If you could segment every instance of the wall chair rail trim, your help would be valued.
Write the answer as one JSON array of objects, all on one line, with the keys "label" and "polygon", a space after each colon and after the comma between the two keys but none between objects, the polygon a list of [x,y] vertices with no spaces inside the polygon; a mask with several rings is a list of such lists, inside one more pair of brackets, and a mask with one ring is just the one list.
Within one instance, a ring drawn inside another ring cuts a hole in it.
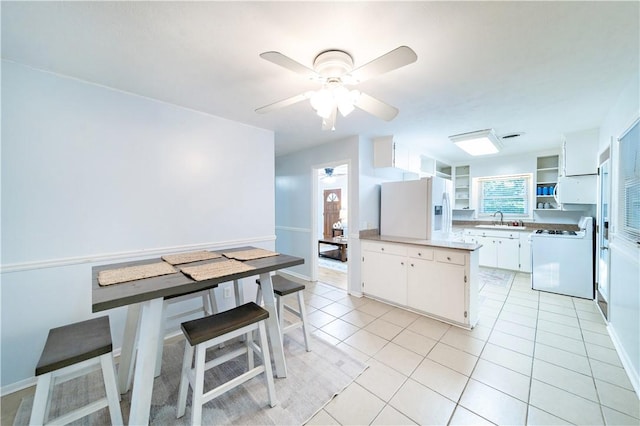
[{"label": "wall chair rail trim", "polygon": [[99,263],[122,259],[127,259],[153,257],[157,257],[166,254],[171,253],[210,249],[215,250],[235,246],[267,242],[275,241],[276,235],[267,235],[253,238],[201,243],[195,244],[128,251],[63,258],[18,263],[4,264],[0,266],[0,273],[4,274],[7,273],[19,272],[49,268],[54,268],[89,263]]}]

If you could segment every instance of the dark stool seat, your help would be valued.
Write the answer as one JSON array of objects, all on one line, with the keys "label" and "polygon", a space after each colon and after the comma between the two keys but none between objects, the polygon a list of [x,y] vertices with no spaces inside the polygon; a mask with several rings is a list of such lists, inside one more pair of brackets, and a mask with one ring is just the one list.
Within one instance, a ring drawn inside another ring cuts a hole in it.
[{"label": "dark stool seat", "polygon": [[40,359],[36,367],[35,374],[37,376],[63,368],[113,351],[109,320],[107,316],[93,319],[56,328],[50,330]]},{"label": "dark stool seat", "polygon": [[44,348],[34,373],[38,378],[31,415],[30,423],[35,425],[44,424],[48,414],[52,390],[56,383],[61,383],[75,377],[86,374],[99,367],[101,368],[106,391],[106,397],[82,407],[73,410],[54,419],[50,419],[48,423],[63,424],[70,423],[108,406],[113,425],[123,423],[119,402],[120,396],[116,387],[116,379],[112,353],[112,341],[108,315],[100,317],[51,329],[48,334]]},{"label": "dark stool seat", "polygon": [[212,339],[229,333],[238,329],[263,320],[267,319],[269,315],[268,311],[252,302],[234,308],[217,314],[186,322],[181,325],[183,332],[189,343],[193,346]]},{"label": "dark stool seat", "polygon": [[[202,419],[202,405],[249,380],[263,373],[266,382],[270,406],[274,407],[277,402],[265,325],[265,321],[269,316],[269,312],[253,302],[245,304],[220,313],[182,323],[181,327],[186,338],[180,385],[178,395],[177,418],[185,415],[188,389],[192,388],[191,423],[199,425]],[[247,363],[248,371],[208,391],[204,392],[204,374],[208,370],[247,353]],[[225,353],[206,361],[207,349],[240,336],[246,336],[242,347]],[[262,359],[262,365],[254,366],[254,354]],[[259,347],[254,341],[253,332],[258,331]]]},{"label": "dark stool seat", "polygon": [[[274,293],[280,296],[284,296],[300,291],[304,290],[306,288],[304,284],[297,283],[293,281],[287,279],[279,275],[275,275],[271,277],[273,289]],[[260,279],[256,279],[256,284],[261,285]]]},{"label": "dark stool seat", "polygon": [[[272,275],[271,280],[274,294],[275,294],[278,318],[282,335],[296,328],[302,328],[305,344],[305,349],[310,352],[310,339],[307,324],[306,310],[305,306],[303,293],[306,288],[304,284],[298,283],[288,279],[280,275]],[[290,306],[284,303],[284,296],[295,293],[297,296],[298,306],[297,310]],[[256,303],[262,303],[262,288],[260,279],[256,279],[256,283],[258,287]],[[297,318],[295,322],[291,322],[286,325],[284,320],[285,310],[291,313]]]}]

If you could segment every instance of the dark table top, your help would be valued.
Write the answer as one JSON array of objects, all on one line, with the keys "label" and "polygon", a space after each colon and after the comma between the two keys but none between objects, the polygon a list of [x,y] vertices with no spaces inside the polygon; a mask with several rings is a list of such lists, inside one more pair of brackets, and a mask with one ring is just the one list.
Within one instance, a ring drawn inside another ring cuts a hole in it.
[{"label": "dark table top", "polygon": [[[202,281],[196,281],[180,272],[162,276],[103,286],[99,286],[97,278],[100,271],[159,262],[159,258],[98,266],[92,267],[92,311],[97,312],[141,302],[162,297],[178,296],[216,287],[221,283],[227,282],[298,265],[303,264],[305,259],[284,254],[275,256],[252,260],[242,262],[256,268],[248,271]],[[256,247],[239,247],[215,251],[214,253],[228,252],[252,249]],[[228,260],[223,258],[190,263],[189,266]]]},{"label": "dark table top", "polygon": [[347,244],[348,240],[343,238],[344,237],[332,237],[334,238],[319,239],[318,242],[321,243],[334,245],[339,246],[347,246]]}]

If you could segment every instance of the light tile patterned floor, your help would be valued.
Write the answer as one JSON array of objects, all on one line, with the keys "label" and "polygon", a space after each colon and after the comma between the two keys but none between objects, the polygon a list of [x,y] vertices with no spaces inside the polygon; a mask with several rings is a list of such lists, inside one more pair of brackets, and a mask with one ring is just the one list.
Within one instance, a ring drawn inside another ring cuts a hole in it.
[{"label": "light tile patterned floor", "polygon": [[364,424],[384,425],[443,424],[459,425],[468,424],[549,425],[553,424],[640,425],[640,404],[626,375],[606,330],[604,321],[593,303],[585,300],[530,290],[529,274],[518,274],[508,285],[487,282],[480,291],[480,321],[477,327],[468,331],[366,298],[356,298],[323,283],[307,285],[306,298],[314,334],[337,346],[370,366],[355,382],[333,400],[307,424],[313,425]]}]

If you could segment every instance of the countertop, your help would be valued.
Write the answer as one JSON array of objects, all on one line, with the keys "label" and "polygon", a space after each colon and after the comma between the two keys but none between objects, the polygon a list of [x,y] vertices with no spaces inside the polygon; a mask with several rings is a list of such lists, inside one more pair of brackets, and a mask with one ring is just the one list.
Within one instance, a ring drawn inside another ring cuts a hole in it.
[{"label": "countertop", "polygon": [[359,238],[363,240],[408,244],[421,246],[443,248],[460,250],[471,251],[478,250],[482,245],[474,243],[467,243],[449,240],[429,240],[383,235],[366,235]]},{"label": "countertop", "polygon": [[[524,222],[525,229],[517,226],[510,226],[502,228],[494,228],[497,229],[501,229],[509,231],[532,232],[539,229],[555,229],[571,231],[579,231],[579,225],[567,224],[541,223],[537,222]],[[493,222],[483,221],[475,221],[453,220],[453,229],[471,228],[482,229],[493,229],[489,228],[477,227],[477,225],[491,225]],[[509,221],[505,221],[506,224]]]}]

